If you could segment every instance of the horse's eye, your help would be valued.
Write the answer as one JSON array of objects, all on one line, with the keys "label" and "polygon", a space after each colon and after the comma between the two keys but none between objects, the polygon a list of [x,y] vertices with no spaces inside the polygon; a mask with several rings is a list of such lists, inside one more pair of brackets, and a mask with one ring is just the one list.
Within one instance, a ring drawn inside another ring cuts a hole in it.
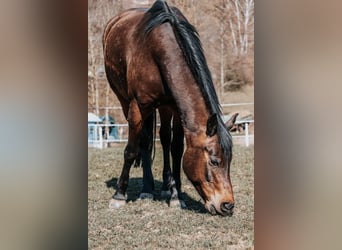
[{"label": "horse's eye", "polygon": [[209,165],[210,163],[211,166],[215,166],[215,167],[219,166],[219,161],[215,159],[210,159]]}]

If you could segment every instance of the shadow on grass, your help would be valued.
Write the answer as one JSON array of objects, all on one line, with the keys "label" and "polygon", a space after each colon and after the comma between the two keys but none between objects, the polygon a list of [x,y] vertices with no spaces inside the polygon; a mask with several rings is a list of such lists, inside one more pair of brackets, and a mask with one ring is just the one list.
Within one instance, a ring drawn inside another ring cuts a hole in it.
[{"label": "shadow on grass", "polygon": [[[143,179],[141,178],[130,178],[129,180],[129,184],[127,190],[127,202],[131,201],[134,202],[138,199],[143,185]],[[182,192],[181,195],[181,199],[185,201],[186,206],[185,210],[189,210],[198,213],[206,213],[206,211],[202,203],[199,201],[194,200],[191,196],[184,192]],[[162,182],[155,180],[154,183],[155,183],[154,200],[159,201],[169,201],[165,198],[161,197],[160,192],[161,194]],[[110,188],[114,190],[116,189],[117,180],[119,179],[115,178],[112,178],[112,179],[105,181],[107,188]]]}]

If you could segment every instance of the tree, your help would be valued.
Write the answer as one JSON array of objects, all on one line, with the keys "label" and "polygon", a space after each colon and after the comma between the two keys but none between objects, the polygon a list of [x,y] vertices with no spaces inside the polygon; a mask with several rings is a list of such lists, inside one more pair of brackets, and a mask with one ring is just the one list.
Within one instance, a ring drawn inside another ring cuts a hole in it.
[{"label": "tree", "polygon": [[227,6],[229,14],[228,20],[231,33],[232,40],[235,53],[235,55],[239,56],[247,54],[249,51],[249,34],[254,32],[254,0],[227,0]]},{"label": "tree", "polygon": [[[110,92],[109,87],[104,75],[103,58],[102,37],[104,28],[109,19],[117,14],[123,8],[122,4],[122,0],[110,0],[98,2],[99,1],[90,0],[88,7],[88,90],[90,90],[90,101],[89,105],[93,107],[93,112],[98,116],[100,112],[99,109],[100,104],[100,100],[104,99],[106,107],[110,106],[108,96]],[[106,112],[106,116],[108,116],[108,109]],[[101,96],[105,96],[105,98],[101,98]]]}]

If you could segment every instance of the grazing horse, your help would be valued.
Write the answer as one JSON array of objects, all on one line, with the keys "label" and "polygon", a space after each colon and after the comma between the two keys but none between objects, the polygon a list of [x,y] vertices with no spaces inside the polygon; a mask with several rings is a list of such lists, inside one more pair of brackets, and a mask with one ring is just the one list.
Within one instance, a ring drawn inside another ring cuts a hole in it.
[{"label": "grazing horse", "polygon": [[[119,207],[125,204],[130,168],[140,151],[142,157],[144,184],[143,192],[149,193],[153,188],[153,176],[151,170],[151,140],[155,110],[159,110],[161,121],[160,135],[164,154],[163,189],[171,189],[171,201],[179,198],[181,184],[179,175],[182,155],[184,172],[204,201],[205,208],[212,214],[220,214],[224,216],[233,214],[234,200],[233,191],[230,176],[230,165],[232,158],[232,141],[231,136],[221,117],[222,113],[202,48],[198,33],[177,8],[168,6],[165,1],[156,1],[150,9],[131,9],[123,12],[109,21],[105,29],[103,37],[104,58],[106,75],[110,85],[120,102],[129,125],[129,131],[128,142],[124,151],[124,163],[121,174],[117,183],[116,191],[111,200],[110,207]],[[169,151],[173,157],[173,174],[170,168]],[[183,156],[183,141],[184,135],[186,140],[186,149]],[[171,119],[172,121],[172,140],[171,137]]]}]

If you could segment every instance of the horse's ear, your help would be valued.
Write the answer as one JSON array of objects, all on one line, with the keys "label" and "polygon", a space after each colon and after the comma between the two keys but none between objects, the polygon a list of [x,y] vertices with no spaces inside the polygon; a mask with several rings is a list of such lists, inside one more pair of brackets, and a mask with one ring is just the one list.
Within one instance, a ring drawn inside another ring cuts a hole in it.
[{"label": "horse's ear", "polygon": [[225,124],[228,130],[230,130],[233,126],[235,123],[236,119],[238,115],[238,113],[235,113]]},{"label": "horse's ear", "polygon": [[207,128],[206,135],[211,137],[212,136],[216,134],[217,132],[218,121],[217,120],[217,116],[218,115],[214,114],[210,116],[207,122]]}]

